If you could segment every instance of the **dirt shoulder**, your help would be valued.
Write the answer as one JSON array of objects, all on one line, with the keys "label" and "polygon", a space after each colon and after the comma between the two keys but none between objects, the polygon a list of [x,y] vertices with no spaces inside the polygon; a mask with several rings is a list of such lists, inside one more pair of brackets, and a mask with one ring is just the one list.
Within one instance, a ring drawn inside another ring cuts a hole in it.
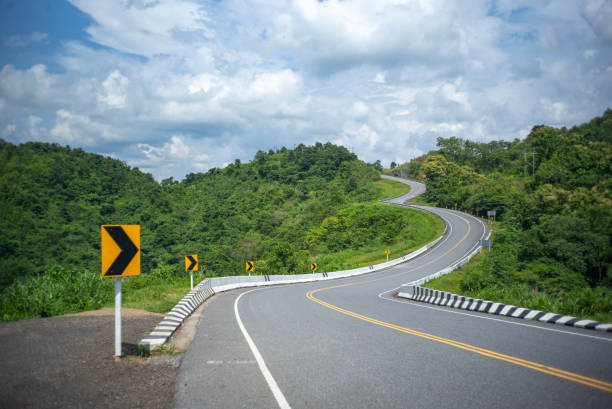
[{"label": "dirt shoulder", "polygon": [[116,360],[114,356],[114,308],[47,318],[0,323],[0,408],[171,408],[175,392],[175,384],[182,355],[161,356],[142,359],[137,356],[137,343],[159,323],[164,315],[124,308],[122,315],[123,346],[124,358]]}]

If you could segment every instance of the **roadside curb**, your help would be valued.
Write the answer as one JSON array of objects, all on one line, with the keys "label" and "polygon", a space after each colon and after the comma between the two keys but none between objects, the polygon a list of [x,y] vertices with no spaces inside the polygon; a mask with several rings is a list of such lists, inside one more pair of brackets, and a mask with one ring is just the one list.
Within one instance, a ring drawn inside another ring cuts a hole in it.
[{"label": "roadside curb", "polygon": [[[438,290],[421,287],[425,283],[441,276],[448,274],[467,263],[470,259],[481,251],[482,247],[478,245],[474,250],[454,264],[436,273],[400,286],[397,296],[415,301],[422,302],[454,308],[487,313],[497,315],[509,316],[515,318],[536,320],[541,322],[612,332],[612,324],[599,322],[594,320],[582,319],[571,316],[529,309],[486,300],[476,299]],[[488,239],[491,234],[489,230],[483,239]]]},{"label": "roadside curb", "polygon": [[400,287],[398,296],[416,301],[454,308],[512,317],[581,328],[592,329],[601,331],[612,332],[612,324],[604,323],[586,319],[582,319],[571,316],[539,311],[480,299],[476,299],[442,291],[421,287],[418,285],[407,284]]},{"label": "roadside curb", "polygon": [[191,314],[207,299],[214,295],[215,293],[210,284],[210,279],[205,279],[192,289],[162,320],[149,335],[145,337],[139,342],[138,347],[139,355],[147,355],[154,349],[163,345]]}]

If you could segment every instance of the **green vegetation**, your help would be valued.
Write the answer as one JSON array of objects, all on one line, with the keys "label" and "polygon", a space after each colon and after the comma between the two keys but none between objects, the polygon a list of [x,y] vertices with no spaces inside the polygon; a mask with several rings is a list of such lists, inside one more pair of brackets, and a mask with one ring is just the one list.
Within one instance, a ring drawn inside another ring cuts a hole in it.
[{"label": "green vegetation", "polygon": [[382,179],[374,182],[375,188],[379,189],[381,192],[379,199],[392,198],[409,192],[411,188],[407,185],[389,180]]},{"label": "green vegetation", "polygon": [[439,149],[401,166],[413,176],[427,182],[426,200],[441,206],[452,206],[456,201],[460,208],[485,216],[487,210],[495,210],[502,227],[492,236],[493,248],[456,274],[461,278],[445,278],[427,285],[441,289],[448,284],[448,289],[465,295],[533,308],[612,322],[612,177],[612,110],[607,110],[603,116],[571,129],[536,126],[523,141],[476,143],[455,138],[438,139]]},{"label": "green vegetation", "polygon": [[[114,306],[114,280],[100,277],[102,276],[85,270],[78,271],[55,266],[43,274],[20,278],[4,289],[0,302],[0,321],[52,316]],[[160,266],[151,273],[138,277],[123,278],[122,304],[124,307],[145,309],[149,311],[161,313],[169,311],[190,290],[190,280],[188,275],[176,275],[174,267]],[[199,274],[194,274],[194,280],[204,278]]]},{"label": "green vegetation", "polygon": [[46,316],[97,308],[113,304],[112,280],[100,278],[100,224],[141,224],[142,276],[125,279],[124,305],[161,312],[170,310],[189,288],[189,275],[184,272],[184,254],[200,254],[201,277],[245,274],[244,261],[255,260],[256,274],[285,274],[306,273],[310,263],[316,262],[323,272],[369,264],[384,258],[383,249],[388,248],[396,255],[422,245],[441,234],[443,224],[429,214],[377,204],[375,199],[396,195],[392,182],[379,180],[380,161],[370,166],[342,147],[321,144],[257,153],[250,163],[243,164],[238,160],[223,169],[212,169],[205,173],[189,174],[180,183],[170,178],[157,183],[152,177],[117,160],[66,147],[42,143],[28,143],[16,146],[0,140],[0,218],[3,228],[0,238],[0,289],[2,293],[0,320]]}]

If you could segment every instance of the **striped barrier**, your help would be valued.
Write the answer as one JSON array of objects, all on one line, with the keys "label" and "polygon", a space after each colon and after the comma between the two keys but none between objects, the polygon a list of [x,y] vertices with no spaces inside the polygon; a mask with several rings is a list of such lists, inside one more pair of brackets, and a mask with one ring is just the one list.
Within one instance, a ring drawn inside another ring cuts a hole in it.
[{"label": "striped barrier", "polygon": [[604,323],[586,319],[582,319],[571,316],[539,311],[480,299],[476,299],[442,291],[421,287],[418,285],[407,284],[400,287],[398,296],[416,301],[465,310],[474,311],[517,318],[534,320],[542,322],[610,332],[612,332],[612,324]]},{"label": "striped barrier", "polygon": [[145,337],[139,342],[138,349],[140,355],[148,355],[150,351],[164,344],[167,340],[185,320],[204,301],[215,293],[210,284],[210,279],[205,279],[190,291],[162,320],[149,335]]}]

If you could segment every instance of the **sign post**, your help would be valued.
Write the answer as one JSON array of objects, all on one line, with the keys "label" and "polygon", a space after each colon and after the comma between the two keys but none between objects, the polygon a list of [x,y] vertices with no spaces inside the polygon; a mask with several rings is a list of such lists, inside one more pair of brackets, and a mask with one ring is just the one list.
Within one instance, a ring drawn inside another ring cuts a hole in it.
[{"label": "sign post", "polygon": [[122,281],[121,277],[116,277],[115,280],[115,356],[119,357],[122,356],[122,317],[121,313],[122,299]]},{"label": "sign post", "polygon": [[492,246],[492,241],[490,240],[486,240],[482,239],[484,240],[480,240],[480,246],[483,247],[488,247],[489,249],[489,253]]},{"label": "sign post", "polygon": [[390,250],[386,249],[388,250],[385,250],[386,258],[386,259],[388,263],[389,259]]},{"label": "sign post", "polygon": [[193,291],[193,271],[197,271],[198,269],[198,255],[194,254],[192,255],[186,255],[185,258],[185,265],[186,271],[190,271],[190,274],[191,288]]},{"label": "sign post", "polygon": [[101,225],[101,271],[102,277],[115,277],[115,356],[119,357],[122,356],[121,333],[122,329],[121,320],[121,301],[122,283],[121,278],[125,276],[135,276],[140,275],[140,225]]},{"label": "sign post", "polygon": [[487,215],[490,221],[489,220],[489,224],[491,224],[495,221],[496,215],[496,210],[489,210],[491,211],[487,211]]}]

